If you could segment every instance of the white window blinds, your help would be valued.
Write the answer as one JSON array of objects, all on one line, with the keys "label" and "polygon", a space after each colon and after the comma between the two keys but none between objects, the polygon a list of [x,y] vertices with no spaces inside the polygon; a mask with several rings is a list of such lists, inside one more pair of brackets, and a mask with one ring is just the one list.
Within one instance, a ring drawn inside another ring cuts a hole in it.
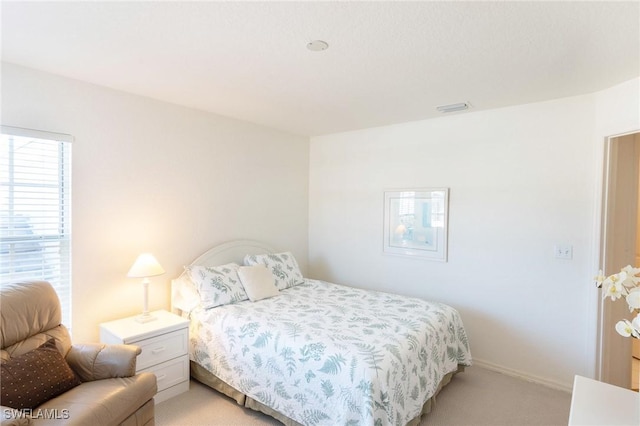
[{"label": "white window blinds", "polygon": [[71,322],[71,146],[72,137],[68,135],[1,126],[0,155],[0,285],[25,280],[44,280],[51,283],[59,296],[62,306],[63,323],[70,328]]}]

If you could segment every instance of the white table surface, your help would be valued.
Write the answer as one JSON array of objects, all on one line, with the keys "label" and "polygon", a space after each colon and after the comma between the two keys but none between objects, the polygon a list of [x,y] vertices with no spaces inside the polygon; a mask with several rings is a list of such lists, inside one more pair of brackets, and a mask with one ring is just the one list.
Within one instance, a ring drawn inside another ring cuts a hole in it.
[{"label": "white table surface", "polygon": [[596,426],[616,426],[623,425],[640,426],[640,393],[576,375],[574,381],[570,415],[568,425],[573,426],[591,425]]}]

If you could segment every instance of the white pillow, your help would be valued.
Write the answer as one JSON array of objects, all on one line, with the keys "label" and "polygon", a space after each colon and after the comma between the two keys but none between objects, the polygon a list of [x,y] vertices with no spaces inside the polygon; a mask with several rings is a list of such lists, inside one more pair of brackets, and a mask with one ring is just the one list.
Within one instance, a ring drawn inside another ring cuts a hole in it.
[{"label": "white pillow", "polygon": [[262,265],[255,265],[253,266],[243,266],[238,269],[238,274],[246,292],[252,302],[270,297],[277,296],[279,292],[275,285],[273,276],[266,266]]},{"label": "white pillow", "polygon": [[190,278],[189,274],[185,271],[177,278],[172,280],[172,303],[175,308],[177,308],[186,313],[190,312],[197,307],[200,302],[200,297],[198,292]]},{"label": "white pillow", "polygon": [[229,264],[214,267],[204,266],[189,266],[185,268],[200,295],[201,304],[204,309],[209,309],[218,306],[241,301],[249,299],[238,277],[238,272],[239,265],[234,263]]},{"label": "white pillow", "polygon": [[294,257],[291,252],[283,252],[285,253],[253,255],[246,255],[244,259],[244,264],[248,266],[263,264],[270,270],[274,277],[276,287],[281,290],[300,284],[304,283],[304,278]]}]

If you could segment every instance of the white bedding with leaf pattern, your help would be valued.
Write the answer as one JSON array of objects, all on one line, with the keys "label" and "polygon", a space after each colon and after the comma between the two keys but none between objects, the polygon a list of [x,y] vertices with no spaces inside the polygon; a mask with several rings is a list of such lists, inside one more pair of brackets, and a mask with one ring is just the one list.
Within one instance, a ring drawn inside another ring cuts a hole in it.
[{"label": "white bedding with leaf pattern", "polygon": [[463,324],[457,311],[447,305],[385,293],[368,291],[305,278],[304,284],[282,290],[278,296],[256,302],[245,301],[205,310],[197,309],[191,313],[190,348],[191,359],[239,391],[304,425],[404,425],[419,415],[426,400],[436,392],[439,383],[446,374],[458,370],[458,365],[471,366],[471,357]]}]

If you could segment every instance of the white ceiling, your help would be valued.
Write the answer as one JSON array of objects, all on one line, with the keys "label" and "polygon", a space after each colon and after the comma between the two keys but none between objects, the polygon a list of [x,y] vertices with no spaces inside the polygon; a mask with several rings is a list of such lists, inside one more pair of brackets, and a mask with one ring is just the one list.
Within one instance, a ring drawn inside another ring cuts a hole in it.
[{"label": "white ceiling", "polygon": [[[469,101],[476,111],[594,92],[640,75],[640,2],[215,2],[2,2],[2,60],[141,95],[305,135],[318,135],[442,116],[434,109],[437,105]],[[314,38],[329,42],[329,50],[313,53],[304,46]]]}]

